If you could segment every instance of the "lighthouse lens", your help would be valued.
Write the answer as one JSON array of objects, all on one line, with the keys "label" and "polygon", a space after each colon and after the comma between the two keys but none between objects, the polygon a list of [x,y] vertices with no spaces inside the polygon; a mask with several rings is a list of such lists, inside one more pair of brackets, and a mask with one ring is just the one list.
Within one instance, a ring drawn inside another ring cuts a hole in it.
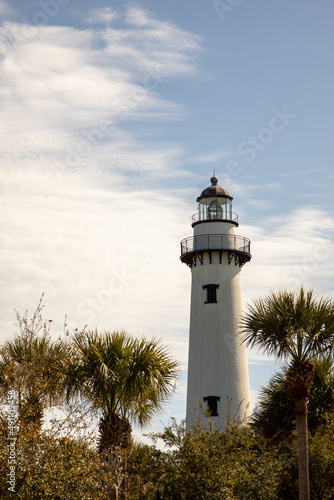
[{"label": "lighthouse lens", "polygon": [[209,206],[208,209],[208,217],[210,220],[215,219],[222,219],[222,208],[220,204],[216,201],[212,201]]}]

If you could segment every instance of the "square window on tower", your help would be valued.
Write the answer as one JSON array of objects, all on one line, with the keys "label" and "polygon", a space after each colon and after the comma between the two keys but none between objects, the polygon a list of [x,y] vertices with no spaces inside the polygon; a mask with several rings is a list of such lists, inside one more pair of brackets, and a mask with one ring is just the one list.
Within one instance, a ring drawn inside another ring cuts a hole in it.
[{"label": "square window on tower", "polygon": [[217,290],[219,287],[219,285],[213,284],[203,285],[203,290],[205,290],[206,295],[205,299],[205,304],[210,303],[217,303]]},{"label": "square window on tower", "polygon": [[206,396],[208,397],[203,397],[204,402],[207,402],[207,410],[210,416],[212,417],[219,416],[218,411],[218,402],[220,401],[220,397],[218,396]]}]

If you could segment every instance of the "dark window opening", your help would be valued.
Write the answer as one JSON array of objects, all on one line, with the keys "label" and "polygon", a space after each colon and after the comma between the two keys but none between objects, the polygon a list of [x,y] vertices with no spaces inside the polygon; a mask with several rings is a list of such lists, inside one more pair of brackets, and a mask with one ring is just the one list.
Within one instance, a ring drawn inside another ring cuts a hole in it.
[{"label": "dark window opening", "polygon": [[220,397],[218,396],[206,396],[208,397],[203,397],[204,402],[207,402],[207,409],[210,417],[211,416],[212,417],[219,416],[218,411],[218,401],[220,401]]},{"label": "dark window opening", "polygon": [[212,284],[208,284],[203,286],[203,289],[206,290],[206,298],[205,303],[217,303],[217,290],[219,287],[219,285]]}]

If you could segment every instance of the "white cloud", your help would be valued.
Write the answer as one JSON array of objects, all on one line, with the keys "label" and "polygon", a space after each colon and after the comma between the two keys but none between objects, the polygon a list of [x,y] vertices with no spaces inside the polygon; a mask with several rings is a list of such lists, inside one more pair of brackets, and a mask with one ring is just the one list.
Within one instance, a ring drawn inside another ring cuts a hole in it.
[{"label": "white cloud", "polygon": [[73,28],[40,26],[36,35],[28,38],[22,25],[10,22],[3,26],[2,32],[4,59],[0,62],[4,83],[0,91],[4,103],[1,113],[3,128],[3,153],[13,160],[13,153],[20,159],[42,154],[51,155],[61,161],[60,152],[65,156],[74,152],[81,157],[93,147],[95,155],[100,146],[112,145],[112,149],[119,157],[129,146],[129,134],[124,131],[126,122],[135,120],[148,121],[180,119],[185,116],[185,108],[177,103],[165,100],[159,94],[159,88],[168,78],[186,76],[196,71],[195,57],[201,50],[199,40],[194,35],[185,33],[169,24],[156,22],[155,30],[117,29],[107,29],[103,31],[79,30]]},{"label": "white cloud", "polygon": [[101,23],[101,22],[105,23],[109,23],[120,17],[120,13],[116,11],[113,11],[110,7],[106,7],[104,8],[100,8],[92,9],[90,12],[86,17],[86,19],[87,23],[94,24]]},{"label": "white cloud", "polygon": [[174,198],[167,193],[146,191],[129,192],[106,189],[102,186],[92,186],[89,180],[81,176],[65,177],[63,182],[56,182],[53,173],[21,170],[17,178],[3,174],[2,205],[2,244],[1,248],[2,280],[6,287],[6,298],[4,302],[2,332],[12,333],[7,329],[13,318],[13,308],[33,308],[42,292],[46,292],[46,303],[59,332],[64,314],[68,313],[70,323],[81,328],[87,323],[91,329],[97,326],[102,329],[125,328],[137,334],[163,336],[174,352],[187,354],[187,313],[189,298],[186,292],[189,275],[179,261],[179,241],[183,226],[178,213],[182,208],[182,202],[177,205]]},{"label": "white cloud", "polygon": [[127,11],[126,18],[126,22],[136,27],[154,27],[157,25],[157,21],[150,12],[144,10],[134,6],[130,6]]},{"label": "white cloud", "polygon": [[[189,305],[188,287],[189,275],[179,262],[179,241],[183,236],[187,203],[164,187],[163,180],[188,175],[176,168],[183,153],[179,145],[159,143],[140,133],[146,122],[154,123],[162,119],[174,120],[185,117],[185,108],[177,103],[164,100],[159,93],[160,86],[170,78],[184,77],[196,71],[196,59],[201,50],[199,38],[167,23],[155,20],[154,29],[121,27],[96,31],[53,26],[28,27],[13,22],[1,27],[3,58],[0,62],[2,76],[0,94],[3,104],[0,113],[2,150],[4,159],[1,183],[1,241],[2,288],[6,291],[2,307],[2,338],[13,334],[14,307],[21,311],[34,309],[41,295],[45,291],[46,312],[54,319],[55,335],[62,331],[63,316],[67,313],[70,324],[75,327],[124,328],[138,335],[142,334],[162,336],[175,355],[185,364],[187,353],[187,312]],[[141,126],[134,132],[126,123],[140,120]],[[94,12],[105,20],[112,11]]]},{"label": "white cloud", "polygon": [[244,297],[248,303],[271,290],[284,289],[297,289],[303,284],[309,287],[314,287],[317,292],[328,294],[333,292],[333,284],[331,278],[334,271],[334,264],[332,258],[334,250],[334,233],[331,229],[334,225],[334,220],[328,214],[314,206],[315,207],[300,208],[285,216],[263,218],[261,226],[251,226],[243,225],[239,232],[253,240],[251,249],[253,256],[251,262],[244,267],[242,271],[244,282]]}]

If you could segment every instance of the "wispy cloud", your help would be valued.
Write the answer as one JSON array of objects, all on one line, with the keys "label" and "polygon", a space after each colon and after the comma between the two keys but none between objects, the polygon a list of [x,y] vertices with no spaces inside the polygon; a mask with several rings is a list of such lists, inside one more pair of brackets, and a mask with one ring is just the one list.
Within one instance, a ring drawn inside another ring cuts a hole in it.
[{"label": "wispy cloud", "polygon": [[271,290],[286,288],[293,289],[298,288],[302,284],[315,288],[318,292],[329,293],[333,292],[333,284],[331,278],[334,271],[334,265],[332,257],[334,252],[334,232],[330,229],[334,227],[334,219],[325,212],[315,207],[302,207],[285,216],[264,217],[261,226],[242,226],[242,233],[252,240],[252,251],[253,257],[251,263],[244,267],[242,272],[244,281],[244,300],[249,303]]},{"label": "wispy cloud", "polygon": [[[1,251],[2,285],[6,292],[1,309],[2,337],[11,335],[15,308],[33,310],[42,292],[46,292],[47,311],[54,320],[57,334],[62,328],[62,319],[66,312],[72,327],[126,328],[136,334],[161,335],[184,365],[187,357],[188,287],[189,275],[179,262],[179,241],[188,229],[188,205],[181,197],[175,204],[176,191],[165,186],[163,180],[187,175],[178,166],[183,153],[180,145],[168,144],[156,137],[154,142],[144,131],[145,123],[152,125],[162,119],[174,120],[182,118],[187,110],[178,103],[163,99],[159,91],[162,84],[173,78],[185,78],[197,71],[197,59],[202,50],[200,38],[168,23],[157,20],[129,25],[130,13],[118,20],[118,28],[90,29],[86,30],[56,26],[39,26],[37,35],[27,39],[20,23],[6,23],[1,29],[3,57],[0,63],[2,77],[0,91],[3,104],[0,114],[3,167],[1,182]],[[91,13],[95,20],[112,20],[112,11],[104,10]]]},{"label": "wispy cloud", "polygon": [[[0,64],[3,76],[3,84],[0,91],[4,104],[1,111],[1,123],[6,125],[2,133],[3,153],[8,161],[33,159],[39,161],[45,155],[45,166],[53,163],[62,164],[62,169],[92,162],[98,154],[109,156],[111,151],[119,159],[135,159],[138,142],[125,126],[127,122],[139,121],[176,120],[185,116],[186,111],[183,105],[163,99],[159,93],[160,86],[171,78],[187,77],[197,71],[196,60],[201,50],[200,38],[168,23],[155,20],[154,27],[129,28],[125,25],[116,29],[106,28],[102,30],[82,30],[66,27],[39,26],[37,36],[27,40],[20,24],[8,23],[2,28],[3,58]],[[157,169],[161,171],[161,165],[157,164]]]},{"label": "wispy cloud", "polygon": [[126,16],[126,21],[127,23],[136,27],[157,27],[157,21],[151,12],[142,9],[134,6],[128,8]]},{"label": "wispy cloud", "polygon": [[91,10],[88,15],[86,14],[85,16],[87,24],[109,23],[119,18],[121,16],[120,15],[119,11],[115,11],[113,10],[109,7],[104,7],[106,8],[96,8]]},{"label": "wispy cloud", "polygon": [[[91,328],[125,328],[138,334],[165,336],[168,343],[184,361],[187,353],[186,338],[188,317],[184,312],[187,308],[189,300],[186,292],[188,277],[187,269],[182,270],[178,260],[179,254],[178,242],[184,232],[182,218],[178,215],[182,207],[182,201],[175,208],[175,199],[161,191],[117,192],[117,177],[114,190],[106,189],[97,182],[94,187],[85,176],[73,175],[60,184],[55,183],[51,172],[34,172],[21,169],[17,178],[10,175],[3,175],[1,216],[2,238],[1,252],[2,282],[6,289],[6,297],[2,305],[2,333],[10,333],[8,327],[13,321],[13,308],[33,308],[42,292],[46,291],[46,301],[59,332],[64,314],[68,313],[70,324],[82,328],[86,323]],[[184,338],[180,337],[180,327],[184,332]]]}]

